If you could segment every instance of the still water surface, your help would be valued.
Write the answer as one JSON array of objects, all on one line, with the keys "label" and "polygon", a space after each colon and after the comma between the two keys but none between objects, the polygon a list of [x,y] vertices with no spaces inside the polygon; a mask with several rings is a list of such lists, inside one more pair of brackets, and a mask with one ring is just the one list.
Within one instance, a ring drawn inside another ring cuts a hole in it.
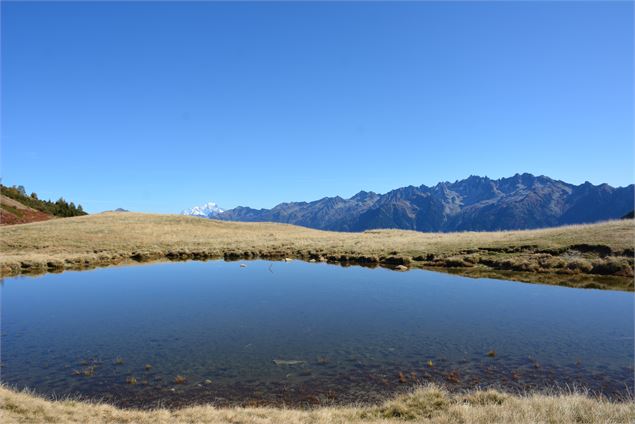
[{"label": "still water surface", "polygon": [[[241,268],[237,262],[210,261],[154,264],[4,279],[2,291],[2,382],[15,387],[28,387],[46,395],[78,395],[106,400],[124,406],[182,405],[203,402],[222,404],[318,404],[376,400],[419,383],[437,381],[453,389],[493,386],[511,390],[537,389],[557,385],[580,385],[614,397],[633,390],[633,293],[576,289],[463,277],[426,271],[396,272],[384,269],[348,268],[317,263],[252,261]],[[176,375],[187,378],[184,384],[175,383]]]}]

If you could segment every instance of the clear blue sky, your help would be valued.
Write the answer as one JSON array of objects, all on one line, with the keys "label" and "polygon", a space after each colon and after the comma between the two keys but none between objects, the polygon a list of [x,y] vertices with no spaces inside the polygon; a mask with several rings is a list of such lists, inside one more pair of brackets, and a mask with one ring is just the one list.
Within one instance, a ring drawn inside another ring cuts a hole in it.
[{"label": "clear blue sky", "polygon": [[314,3],[128,3],[10,3],[2,1],[2,177],[5,185],[20,184],[44,197],[63,197],[81,203],[90,213],[118,207],[141,211],[173,212],[212,200],[226,208],[237,206],[270,207],[282,201],[312,200],[330,195],[349,197],[361,189],[383,192],[402,186],[460,179],[473,174],[497,178],[527,171],[575,183],[589,182],[626,185],[634,181],[633,3],[628,2]]}]

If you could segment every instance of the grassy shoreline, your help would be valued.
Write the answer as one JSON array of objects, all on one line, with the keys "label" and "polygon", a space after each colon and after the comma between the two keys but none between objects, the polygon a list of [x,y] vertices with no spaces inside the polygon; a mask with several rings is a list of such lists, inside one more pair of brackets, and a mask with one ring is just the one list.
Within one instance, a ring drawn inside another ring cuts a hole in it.
[{"label": "grassy shoreline", "polygon": [[62,423],[194,423],[270,423],[274,422],[326,424],[341,423],[392,423],[410,421],[421,423],[471,423],[475,424],[504,423],[530,424],[541,423],[610,423],[615,424],[630,423],[635,420],[635,405],[630,398],[620,402],[610,402],[603,398],[595,398],[583,393],[568,393],[513,395],[493,390],[477,390],[460,394],[452,394],[437,386],[430,385],[418,388],[409,393],[401,395],[375,406],[325,406],[308,409],[293,409],[269,407],[244,407],[218,408],[211,405],[203,405],[171,410],[162,408],[150,410],[120,409],[108,404],[69,399],[49,400],[25,391],[17,391],[0,386],[0,417],[4,423],[28,423],[39,422]]},{"label": "grassy shoreline", "polygon": [[0,227],[0,269],[3,276],[76,270],[138,262],[221,259],[230,260],[290,258],[347,265],[380,266],[401,270],[418,268],[452,272],[474,277],[486,277],[601,289],[633,290],[633,241],[635,237],[635,221],[627,220],[535,230],[494,232],[431,233],[397,230],[374,230],[361,233],[344,233],[321,231],[284,224],[228,222],[173,215],[130,213],[103,213],[93,215],[26,224]]}]

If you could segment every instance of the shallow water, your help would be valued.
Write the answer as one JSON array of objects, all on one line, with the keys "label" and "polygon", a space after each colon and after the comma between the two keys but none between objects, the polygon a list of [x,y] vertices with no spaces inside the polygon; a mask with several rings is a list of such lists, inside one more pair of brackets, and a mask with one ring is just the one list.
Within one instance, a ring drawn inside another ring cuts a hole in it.
[{"label": "shallow water", "polygon": [[[492,386],[512,390],[531,390],[560,385],[579,385],[615,398],[633,390],[633,294],[467,278],[428,271],[396,272],[384,269],[346,268],[318,263],[251,261],[244,268],[234,261],[164,263],[5,279],[2,285],[2,382],[8,385],[35,389],[38,393],[99,398],[125,406],[175,406],[204,402],[223,404],[321,404],[375,401],[416,384],[435,381],[456,389]],[[177,374],[186,377],[184,385],[174,382]],[[133,375],[138,384],[126,383]]]}]

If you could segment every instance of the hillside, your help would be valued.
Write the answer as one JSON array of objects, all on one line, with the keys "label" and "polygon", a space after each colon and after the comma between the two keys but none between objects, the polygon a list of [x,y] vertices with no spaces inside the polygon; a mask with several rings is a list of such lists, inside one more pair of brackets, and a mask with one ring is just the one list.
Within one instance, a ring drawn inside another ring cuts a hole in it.
[{"label": "hillside", "polygon": [[23,187],[8,187],[0,184],[0,225],[5,225],[20,224],[48,220],[57,217],[66,217],[86,215],[80,204],[76,206],[73,202],[69,203],[62,198],[55,202],[39,199],[35,192],[28,196]]},{"label": "hillside", "polygon": [[497,232],[426,233],[400,230],[376,230],[359,233],[328,232],[281,224],[228,222],[175,215],[162,215],[120,212],[107,213],[0,228],[0,266],[4,275],[58,271],[147,261],[226,258],[231,260],[265,258],[271,259],[290,258],[337,263],[347,265],[381,266],[400,269],[415,268],[431,268],[472,275],[574,286],[633,290],[633,240],[635,236],[635,221],[619,220],[589,225],[579,225],[537,230]]},{"label": "hillside", "polygon": [[41,221],[54,218],[54,216],[29,207],[11,198],[4,195],[0,195],[0,225],[7,225],[18,224]]},{"label": "hillside", "polygon": [[254,209],[247,207],[239,207],[214,215],[217,219],[253,222],[279,222],[326,230],[359,232],[370,229],[391,228],[431,232],[516,230],[552,227],[571,224],[590,223],[620,218],[632,210],[635,199],[635,185],[615,188],[606,184],[596,185],[589,183],[575,185],[545,177],[528,174],[517,174],[512,177],[493,180],[486,177],[473,176],[453,183],[443,182],[431,187],[425,185],[404,187],[382,194],[362,191],[350,198],[330,197],[310,202],[293,202],[280,204],[271,209]]}]

